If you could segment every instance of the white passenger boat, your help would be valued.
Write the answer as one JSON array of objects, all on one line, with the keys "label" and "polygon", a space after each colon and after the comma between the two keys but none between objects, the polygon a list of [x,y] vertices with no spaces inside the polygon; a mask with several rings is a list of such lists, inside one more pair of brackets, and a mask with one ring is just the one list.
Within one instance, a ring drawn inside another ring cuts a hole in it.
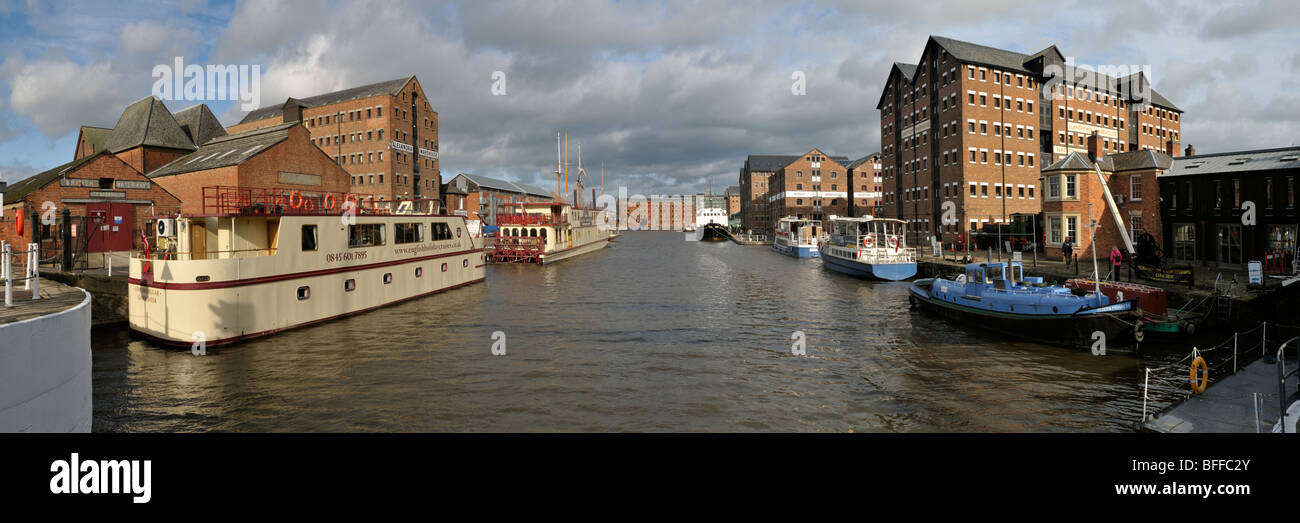
[{"label": "white passenger boat", "polygon": [[773,249],[780,253],[800,258],[810,258],[819,257],[818,245],[823,233],[820,221],[789,217],[779,219],[776,225],[773,242]]},{"label": "white passenger boat", "polygon": [[209,345],[238,341],[358,313],[395,303],[483,281],[485,258],[482,242],[468,234],[465,217],[436,214],[436,201],[382,202],[378,205],[364,203],[349,194],[227,187],[204,187],[204,214],[154,220],[154,248],[130,260],[128,285],[130,329],[165,343],[189,345],[200,340]]},{"label": "white passenger boat", "polygon": [[915,276],[917,269],[915,250],[906,246],[905,222],[893,219],[880,219],[871,217],[839,218],[831,216],[826,238],[820,245],[821,259],[825,267],[846,274],[868,278],[893,281],[906,279]]},{"label": "white passenger boat", "polygon": [[493,261],[502,262],[547,264],[592,252],[608,246],[613,239],[615,227],[602,225],[600,221],[609,214],[594,208],[575,208],[567,203],[547,202],[505,204],[511,212],[496,215],[499,228],[497,235],[488,239],[488,253]]}]

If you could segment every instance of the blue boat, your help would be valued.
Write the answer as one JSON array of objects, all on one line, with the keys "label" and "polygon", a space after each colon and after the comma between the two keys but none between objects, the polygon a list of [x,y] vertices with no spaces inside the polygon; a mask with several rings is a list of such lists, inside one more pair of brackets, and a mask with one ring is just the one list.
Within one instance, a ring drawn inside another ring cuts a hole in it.
[{"label": "blue boat", "polygon": [[826,238],[819,246],[823,267],[858,277],[890,281],[904,280],[915,276],[917,269],[915,250],[906,247],[905,230],[905,221],[869,217],[849,218],[839,218],[831,216]]},{"label": "blue boat", "polygon": [[1097,332],[1103,333],[1107,347],[1121,347],[1140,341],[1141,313],[1133,299],[1114,303],[1104,294],[1044,284],[1041,277],[1024,277],[1021,262],[968,263],[963,274],[954,279],[936,278],[919,279],[910,287],[909,300],[912,307],[934,312],[945,318],[966,323],[1014,337],[1043,343],[1083,348],[1091,347],[1098,339]]},{"label": "blue boat", "polygon": [[820,221],[799,218],[785,217],[777,221],[774,235],[773,249],[782,254],[800,258],[811,258],[820,257],[816,246],[822,235],[822,229]]}]

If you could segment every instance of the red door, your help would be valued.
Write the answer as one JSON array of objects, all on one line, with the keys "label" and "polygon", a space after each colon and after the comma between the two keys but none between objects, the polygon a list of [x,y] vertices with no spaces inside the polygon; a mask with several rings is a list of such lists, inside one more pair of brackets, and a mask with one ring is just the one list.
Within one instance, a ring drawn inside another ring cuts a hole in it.
[{"label": "red door", "polygon": [[104,203],[87,203],[86,209],[89,220],[88,227],[88,241],[87,252],[104,252],[108,251],[121,252],[133,250],[134,205],[125,203]]}]

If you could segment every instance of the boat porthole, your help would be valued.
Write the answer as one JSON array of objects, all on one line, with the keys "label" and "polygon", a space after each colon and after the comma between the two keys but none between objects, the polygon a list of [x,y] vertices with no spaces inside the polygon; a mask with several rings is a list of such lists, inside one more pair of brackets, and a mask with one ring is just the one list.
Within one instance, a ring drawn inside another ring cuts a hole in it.
[{"label": "boat porthole", "polygon": [[355,290],[356,286],[355,279],[346,279],[345,282],[345,292],[350,292]]},{"label": "boat porthole", "polygon": [[415,270],[415,277],[420,278],[418,277],[422,277],[422,267],[417,267]]},{"label": "boat porthole", "polygon": [[383,283],[386,284],[391,284],[393,280],[392,273],[385,273],[383,276]]},{"label": "boat porthole", "polygon": [[464,259],[463,262],[463,267],[467,268],[469,263],[468,260],[469,259]]},{"label": "boat porthole", "polygon": [[302,286],[297,288],[297,300],[304,300],[309,299],[310,295],[310,286]]},{"label": "boat porthole", "polygon": [[443,263],[441,266],[441,270],[442,272],[446,272],[448,270],[448,266],[447,263]]},{"label": "boat porthole", "polygon": [[1055,313],[1058,311],[1057,307],[1055,306],[1052,307],[1052,312]]}]

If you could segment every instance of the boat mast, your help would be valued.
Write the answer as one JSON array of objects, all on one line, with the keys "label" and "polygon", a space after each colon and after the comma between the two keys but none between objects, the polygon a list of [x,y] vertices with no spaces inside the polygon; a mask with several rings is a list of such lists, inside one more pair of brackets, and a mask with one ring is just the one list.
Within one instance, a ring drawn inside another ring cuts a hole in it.
[{"label": "boat mast", "polygon": [[556,196],[558,202],[562,194],[561,182],[562,170],[561,141],[561,136],[559,132],[557,132],[557,164],[555,173],[557,177],[557,187]]},{"label": "boat mast", "polygon": [[578,164],[577,183],[578,191],[576,195],[576,203],[579,207],[581,204],[581,198],[583,186],[582,181],[585,174],[585,171],[582,166],[582,161],[581,144],[579,141],[578,146]]},{"label": "boat mast", "polygon": [[563,191],[561,194],[560,204],[564,202],[564,197],[568,191],[568,173],[567,169],[568,165],[567,158],[567,154],[568,150],[567,145],[567,130],[564,133],[564,180]]},{"label": "boat mast", "polygon": [[1099,272],[1096,255],[1096,241],[1095,232],[1097,227],[1097,222],[1093,219],[1092,210],[1093,203],[1089,202],[1088,206],[1089,214],[1089,227],[1091,230],[1090,237],[1090,241],[1093,258],[1095,288],[1098,298],[1098,303],[1100,306],[1101,287],[1099,277]]}]

